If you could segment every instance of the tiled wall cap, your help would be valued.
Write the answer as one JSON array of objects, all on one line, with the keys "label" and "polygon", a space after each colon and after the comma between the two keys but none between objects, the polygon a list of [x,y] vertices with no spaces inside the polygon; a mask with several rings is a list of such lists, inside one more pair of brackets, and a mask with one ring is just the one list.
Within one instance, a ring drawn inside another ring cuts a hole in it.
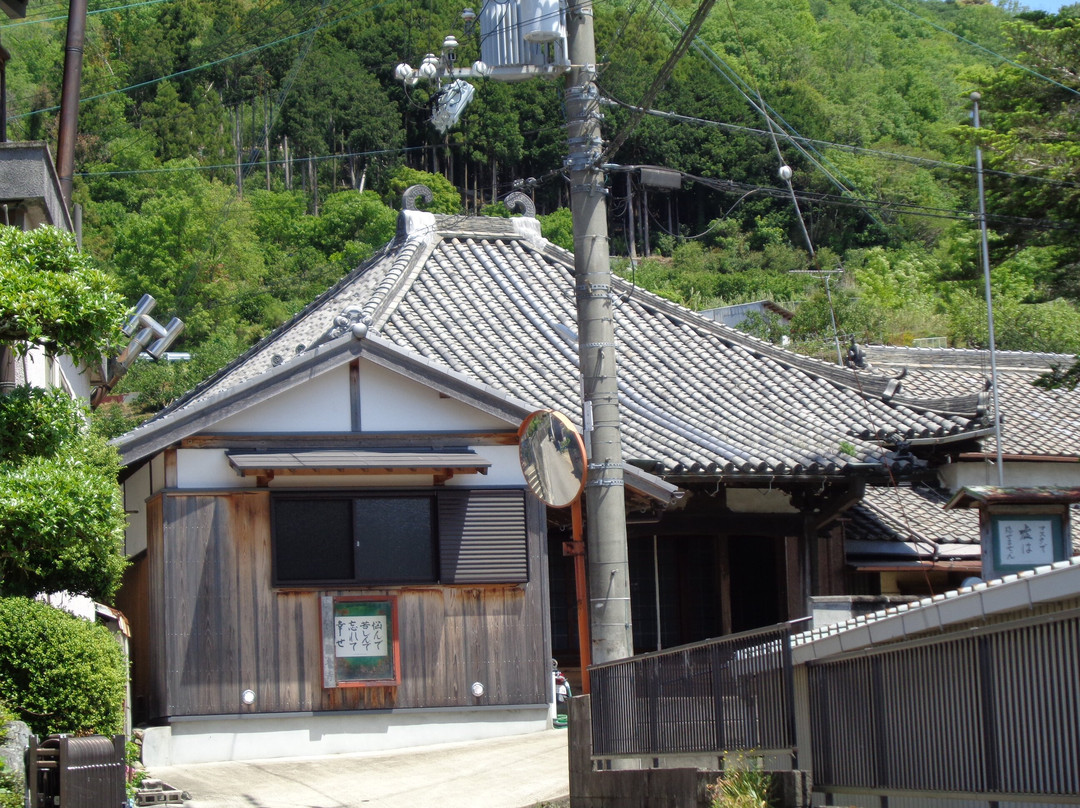
[{"label": "tiled wall cap", "polygon": [[416,238],[424,236],[436,229],[435,215],[426,211],[412,210],[402,210],[399,215],[398,228],[398,235],[410,238]]},{"label": "tiled wall cap", "polygon": [[510,219],[518,235],[527,239],[542,239],[540,223],[538,219],[524,216],[522,217],[515,217]]}]

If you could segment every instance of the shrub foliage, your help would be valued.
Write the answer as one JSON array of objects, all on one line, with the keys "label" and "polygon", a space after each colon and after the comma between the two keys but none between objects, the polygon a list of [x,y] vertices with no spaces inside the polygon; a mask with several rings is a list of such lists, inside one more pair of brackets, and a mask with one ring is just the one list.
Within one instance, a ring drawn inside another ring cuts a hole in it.
[{"label": "shrub foliage", "polygon": [[57,392],[19,388],[9,395],[0,397],[0,595],[28,596],[62,590],[90,596],[99,600],[112,600],[127,562],[122,554],[125,517],[116,478],[119,462],[115,451],[100,438],[90,435],[80,404]]},{"label": "shrub foliage", "polygon": [[0,598],[0,697],[38,736],[59,733],[111,735],[122,731],[126,672],[122,651],[112,635],[102,626],[82,620],[42,602],[20,597]]},{"label": "shrub foliage", "polygon": [[78,361],[94,362],[112,344],[119,343],[124,305],[112,277],[94,267],[86,254],[79,252],[73,235],[52,227],[43,227],[25,232],[16,227],[0,226],[0,342],[12,343],[16,351],[25,350],[28,344],[41,345],[51,352],[70,355]]}]

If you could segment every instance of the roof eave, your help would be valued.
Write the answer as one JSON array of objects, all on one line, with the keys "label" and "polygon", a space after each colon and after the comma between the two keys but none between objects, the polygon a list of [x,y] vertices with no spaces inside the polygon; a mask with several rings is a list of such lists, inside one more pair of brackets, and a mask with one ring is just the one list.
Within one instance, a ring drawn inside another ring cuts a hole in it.
[{"label": "roof eave", "polygon": [[362,345],[360,341],[349,335],[308,352],[259,376],[242,383],[221,394],[172,411],[110,442],[120,452],[122,464],[128,465],[149,457],[174,443],[245,409],[335,368],[362,354]]}]

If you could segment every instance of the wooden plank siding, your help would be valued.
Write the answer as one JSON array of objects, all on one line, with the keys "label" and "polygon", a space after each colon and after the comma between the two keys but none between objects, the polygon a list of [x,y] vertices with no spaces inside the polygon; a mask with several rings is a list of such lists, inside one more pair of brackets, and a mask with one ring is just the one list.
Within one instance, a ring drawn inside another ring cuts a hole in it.
[{"label": "wooden plank siding", "polygon": [[122,584],[117,596],[116,607],[127,617],[130,633],[130,656],[132,692],[132,718],[135,723],[144,722],[148,716],[152,697],[150,673],[152,669],[151,660],[149,601],[149,567],[146,554],[142,553],[134,559],[124,573]]},{"label": "wooden plank siding", "polygon": [[[533,704],[547,702],[550,659],[546,577],[545,512],[532,496],[527,497],[530,581],[519,585],[414,586],[343,589],[276,589],[271,586],[270,492],[253,490],[189,494],[171,491],[155,499],[147,558],[150,586],[149,631],[152,689],[159,697],[151,700],[154,717],[390,708]],[[401,668],[399,687],[322,688],[320,595],[397,595]],[[257,693],[254,707],[242,705],[240,693],[248,687]],[[484,683],[486,694],[477,700],[469,690],[474,680]]]}]

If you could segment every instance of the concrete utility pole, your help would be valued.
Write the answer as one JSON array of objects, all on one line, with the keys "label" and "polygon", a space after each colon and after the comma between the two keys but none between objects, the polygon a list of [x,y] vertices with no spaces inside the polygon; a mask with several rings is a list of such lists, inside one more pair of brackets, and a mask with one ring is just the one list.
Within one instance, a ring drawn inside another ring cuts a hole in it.
[{"label": "concrete utility pole", "polygon": [[604,151],[601,137],[592,0],[567,0],[567,44],[571,65],[565,96],[568,129],[571,206],[573,222],[579,355],[589,464],[586,493],[589,596],[593,662],[599,663],[632,656],[633,650],[623,474],[607,217],[607,192],[600,162]]},{"label": "concrete utility pole", "polygon": [[62,91],[56,162],[57,174],[66,206],[71,209],[73,182],[75,142],[76,138],[87,11],[87,0],[70,0]]}]

